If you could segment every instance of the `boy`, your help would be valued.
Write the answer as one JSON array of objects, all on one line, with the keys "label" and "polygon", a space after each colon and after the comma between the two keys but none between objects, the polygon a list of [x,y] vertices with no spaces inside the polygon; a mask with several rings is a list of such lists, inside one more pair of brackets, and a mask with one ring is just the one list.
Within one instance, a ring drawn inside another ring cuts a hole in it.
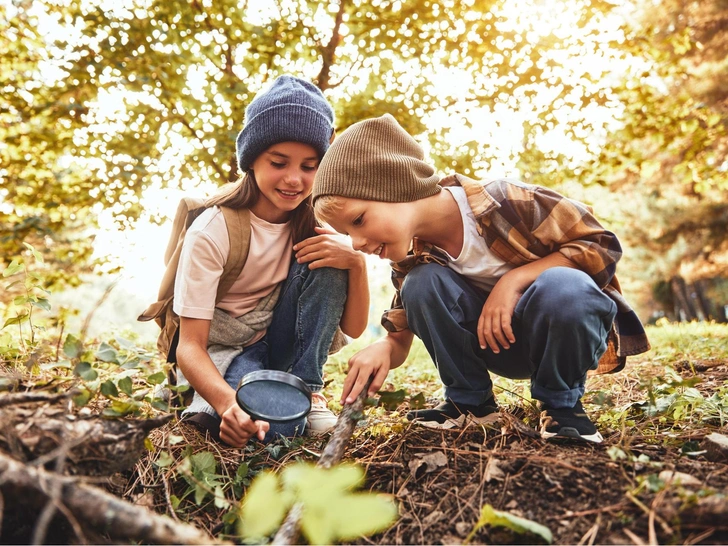
[{"label": "boy", "polygon": [[369,394],[373,395],[382,385],[389,371],[405,362],[415,334],[421,338],[439,372],[447,399],[435,408],[410,412],[407,417],[436,427],[462,423],[468,415],[479,423],[497,410],[489,373],[531,380],[531,396],[542,404],[540,431],[543,439],[563,437],[599,443],[603,440],[581,405],[587,371],[614,372],[624,367],[625,357],[650,349],[642,324],[620,294],[615,270],[622,251],[616,236],[602,227],[586,207],[547,188],[501,179],[480,183],[457,174],[441,179],[425,161],[421,147],[388,115],[354,124],[336,139],[319,166],[312,193],[316,214],[340,232],[350,236],[355,249],[390,260],[396,292],[392,306],[381,319],[388,334],[351,357],[341,402],[352,402],[371,379]]}]

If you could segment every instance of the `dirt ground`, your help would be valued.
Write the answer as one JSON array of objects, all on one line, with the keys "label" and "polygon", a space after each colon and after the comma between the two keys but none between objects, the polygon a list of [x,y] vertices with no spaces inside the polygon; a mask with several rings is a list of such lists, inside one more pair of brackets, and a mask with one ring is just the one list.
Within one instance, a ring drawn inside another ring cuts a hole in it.
[{"label": "dirt ground", "polygon": [[[357,429],[345,452],[344,460],[356,462],[366,470],[366,489],[393,495],[399,506],[399,520],[385,532],[357,541],[361,544],[458,544],[462,543],[533,544],[545,542],[540,536],[492,526],[475,529],[484,505],[547,526],[557,544],[728,544],[728,459],[709,460],[702,443],[708,433],[728,434],[716,421],[681,427],[669,423],[661,427],[658,417],[645,427],[645,417],[635,410],[635,424],[613,429],[601,422],[599,426],[605,440],[601,445],[585,445],[567,441],[556,443],[542,441],[535,432],[538,412],[517,406],[503,410],[495,423],[483,426],[472,424],[454,430],[434,430],[402,420],[405,403],[398,413],[378,411]],[[183,511],[172,510],[172,497],[183,498],[186,482],[145,455],[130,470],[114,472],[109,481],[99,477],[91,480],[129,502],[192,524],[219,538],[226,538],[225,510],[188,503]],[[284,446],[250,446],[243,451],[212,443],[189,425],[173,421],[153,430],[149,436],[157,455],[166,449],[174,460],[182,460],[184,451],[213,451],[223,474],[233,477],[242,460],[249,462],[251,470],[278,469],[295,460],[315,461],[329,439],[327,435]],[[142,442],[147,432],[129,434],[122,419],[104,447],[97,444],[87,458],[94,470],[89,476],[107,475],[98,464],[123,460],[121,453],[146,452]],[[1,543],[24,543],[30,538],[43,504],[23,506],[6,496]],[[674,366],[684,379],[701,378],[696,386],[706,398],[728,385],[728,361],[692,362],[685,361]],[[660,370],[636,365],[631,372],[610,378],[603,389],[614,394],[616,407],[629,407],[637,384]],[[24,431],[33,431],[33,420],[62,408],[19,405],[13,410]],[[63,517],[57,516],[46,538],[48,543],[78,543],[78,536]],[[23,449],[9,441],[0,443],[3,451],[19,458]],[[101,534],[86,534],[98,543],[115,541]],[[178,440],[174,446],[168,440],[173,434]]]},{"label": "dirt ground", "polygon": [[[583,445],[568,441],[558,443],[541,441],[517,416],[504,416],[499,427],[487,428],[472,425],[460,431],[435,431],[412,425],[399,436],[382,442],[360,437],[350,454],[366,467],[370,488],[393,494],[400,503],[400,520],[386,532],[361,542],[371,544],[461,544],[474,528],[484,504],[539,523],[551,529],[554,544],[728,544],[728,461],[709,461],[699,448],[691,455],[682,454],[681,446],[690,441],[698,442],[716,427],[677,433],[673,447],[658,446],[655,438],[642,436],[639,430],[602,431],[606,440],[600,445]],[[708,396],[728,380],[728,365],[714,362],[706,365],[677,366],[685,379],[699,373],[702,380],[698,387]],[[471,543],[506,544],[537,543],[542,539],[534,534],[519,535],[507,529],[483,527],[471,539]]]}]

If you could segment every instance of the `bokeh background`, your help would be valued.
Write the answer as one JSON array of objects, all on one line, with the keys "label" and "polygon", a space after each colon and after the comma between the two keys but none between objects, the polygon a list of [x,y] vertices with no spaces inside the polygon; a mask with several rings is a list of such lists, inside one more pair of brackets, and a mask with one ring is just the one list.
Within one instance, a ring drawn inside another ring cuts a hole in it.
[{"label": "bokeh background", "polygon": [[[250,99],[279,74],[290,73],[314,81],[334,105],[338,132],[358,120],[390,112],[418,140],[441,175],[457,172],[478,178],[511,177],[552,187],[593,207],[602,222],[618,234],[626,252],[618,270],[624,289],[644,321],[709,319],[725,322],[728,299],[728,139],[726,132],[728,97],[728,2],[722,0],[681,1],[677,0],[338,0],[0,0],[0,269],[35,250],[44,258],[33,269],[53,296],[54,313],[85,331],[134,330],[144,339],[155,339],[157,326],[137,324],[134,319],[155,296],[163,268],[162,257],[178,198],[186,194],[204,195],[239,177],[234,160],[234,141]],[[370,333],[377,334],[379,316],[390,298],[387,264],[371,259],[372,304]],[[23,284],[2,288],[0,315],[13,316],[13,303]]]}]

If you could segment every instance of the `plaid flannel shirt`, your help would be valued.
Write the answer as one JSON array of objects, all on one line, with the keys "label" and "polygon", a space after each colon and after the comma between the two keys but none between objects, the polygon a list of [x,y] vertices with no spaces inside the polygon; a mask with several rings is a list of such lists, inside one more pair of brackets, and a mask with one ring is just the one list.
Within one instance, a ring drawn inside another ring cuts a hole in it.
[{"label": "plaid flannel shirt", "polygon": [[[554,252],[560,252],[593,278],[596,283],[617,305],[618,311],[609,336],[607,350],[600,360],[596,373],[612,373],[620,370],[625,366],[627,356],[639,354],[649,350],[650,346],[641,322],[622,295],[615,273],[616,265],[622,254],[620,245],[615,235],[601,226],[587,206],[565,197],[550,189],[507,179],[479,182],[460,175],[450,175],[439,182],[443,186],[462,185],[475,217],[478,231],[492,251],[503,260],[517,267],[544,257]],[[396,289],[391,308],[382,315],[382,324],[388,332],[396,332],[409,329],[400,293],[405,276],[415,266],[424,263],[436,263],[447,267],[448,259],[443,251],[434,245],[415,238],[408,256],[400,262],[392,262],[392,281]]]}]

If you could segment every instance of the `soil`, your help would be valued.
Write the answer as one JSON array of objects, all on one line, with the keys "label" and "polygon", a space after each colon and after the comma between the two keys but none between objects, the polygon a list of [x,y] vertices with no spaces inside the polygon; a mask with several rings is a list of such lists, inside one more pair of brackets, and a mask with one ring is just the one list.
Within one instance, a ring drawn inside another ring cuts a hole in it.
[{"label": "soil", "polygon": [[[366,489],[395,496],[401,517],[384,533],[358,540],[358,544],[531,544],[546,543],[542,535],[487,525],[475,528],[484,506],[546,526],[552,535],[554,544],[728,544],[728,458],[713,457],[703,449],[703,438],[713,432],[728,435],[719,422],[661,425],[659,417],[648,423],[634,411],[636,425],[612,429],[600,422],[604,443],[583,445],[572,441],[546,442],[537,436],[538,412],[518,407],[502,410],[498,420],[490,425],[467,424],[463,429],[433,430],[402,420],[406,404],[397,412],[379,412],[356,431],[343,458],[360,464],[366,471]],[[152,431],[149,437],[157,453],[166,449],[175,461],[191,451],[213,451],[222,475],[234,476],[242,457],[255,472],[264,468],[278,469],[297,459],[315,461],[329,439],[327,435],[285,445],[250,446],[243,451],[213,444],[190,425],[174,421]],[[183,498],[187,483],[158,467],[149,456],[143,456],[129,471],[117,472],[104,484],[111,492],[139,506],[171,515],[171,496]],[[674,367],[684,379],[701,378],[696,386],[706,398],[728,386],[728,361],[678,362]],[[635,385],[659,371],[634,367],[631,372],[609,379],[603,390],[611,392],[615,406],[630,408]],[[1,541],[25,542],[33,531],[29,514],[38,514],[39,507],[9,510],[7,499]],[[225,510],[213,508],[212,503],[202,509],[192,505],[175,516],[223,539]],[[64,543],[79,541],[62,516],[49,529],[46,541]],[[22,414],[25,428],[38,415]],[[104,542],[102,535],[90,534],[98,542]],[[12,454],[10,442],[1,450]]]},{"label": "soil", "polygon": [[[546,442],[536,437],[518,416],[503,415],[500,430],[471,425],[460,431],[437,431],[411,425],[399,437],[374,445],[361,438],[350,454],[365,466],[370,489],[393,494],[400,503],[400,520],[386,532],[360,542],[364,544],[460,544],[469,537],[471,543],[512,544],[545,542],[539,535],[517,533],[506,528],[483,526],[470,537],[484,505],[542,524],[552,532],[554,544],[728,544],[728,460],[710,461],[698,442],[711,432],[726,433],[726,427],[670,431],[676,438],[666,446],[663,438],[644,437],[638,428],[607,432],[603,443],[586,445],[570,441]],[[699,389],[708,397],[728,381],[728,364],[724,362],[680,363],[675,367],[685,379],[700,375]],[[437,453],[442,466],[421,464],[419,460]],[[669,472],[681,473],[670,481]],[[686,447],[696,450],[685,454]]]}]

